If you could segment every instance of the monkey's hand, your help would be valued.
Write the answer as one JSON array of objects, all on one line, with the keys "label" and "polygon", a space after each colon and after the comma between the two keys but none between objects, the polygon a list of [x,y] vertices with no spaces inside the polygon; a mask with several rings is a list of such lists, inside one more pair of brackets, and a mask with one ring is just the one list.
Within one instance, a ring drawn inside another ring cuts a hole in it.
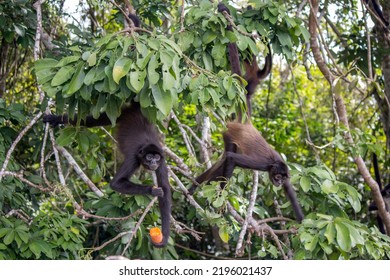
[{"label": "monkey's hand", "polygon": [[224,5],[221,1],[218,5],[218,12],[223,13],[225,10],[230,16],[230,10],[225,6],[227,5]]},{"label": "monkey's hand", "polygon": [[151,194],[153,196],[163,197],[164,195],[164,190],[163,192],[162,188],[158,187],[154,187],[156,186],[152,187]]},{"label": "monkey's hand", "polygon": [[191,195],[193,195],[197,187],[194,183],[188,190],[188,193]]},{"label": "monkey's hand", "polygon": [[44,115],[43,117],[43,121],[44,123],[48,123],[53,127],[59,126],[58,125],[63,123],[62,119],[59,116],[55,115],[47,114],[49,115]]}]

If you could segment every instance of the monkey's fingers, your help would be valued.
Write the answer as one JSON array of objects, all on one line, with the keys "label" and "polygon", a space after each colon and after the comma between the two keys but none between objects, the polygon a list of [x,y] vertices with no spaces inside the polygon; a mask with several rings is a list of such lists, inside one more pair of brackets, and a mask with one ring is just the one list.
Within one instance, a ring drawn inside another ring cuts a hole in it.
[{"label": "monkey's fingers", "polygon": [[163,197],[164,195],[164,190],[163,192],[162,188],[155,186],[153,186],[151,191],[151,195],[154,196]]}]

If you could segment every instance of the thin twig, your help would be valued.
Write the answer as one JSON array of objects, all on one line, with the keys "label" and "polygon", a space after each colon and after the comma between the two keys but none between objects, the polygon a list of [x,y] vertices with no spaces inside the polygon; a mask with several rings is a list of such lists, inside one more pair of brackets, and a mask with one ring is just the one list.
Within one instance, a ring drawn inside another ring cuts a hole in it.
[{"label": "thin twig", "polygon": [[135,227],[131,230],[131,234],[130,235],[129,240],[123,251],[121,255],[124,255],[129,247],[131,242],[139,228],[141,224],[146,216],[146,215],[150,210],[156,201],[157,201],[158,197],[154,197],[149,204],[148,204],[139,220],[138,221]]},{"label": "thin twig", "polygon": [[244,255],[244,250],[243,241],[248,227],[248,223],[249,219],[252,215],[256,200],[257,196],[259,172],[254,170],[253,175],[253,185],[252,189],[249,203],[245,220],[243,224],[242,225],[241,231],[238,238],[235,254],[240,257]]},{"label": "thin twig", "polygon": [[52,190],[49,188],[45,188],[39,185],[35,184],[31,182],[25,178],[24,178],[22,173],[17,173],[8,171],[4,171],[3,174],[5,176],[9,176],[18,178],[18,179],[24,183],[25,183],[30,186],[40,190],[40,191],[45,192],[49,192]]},{"label": "thin twig", "polygon": [[11,157],[17,145],[21,140],[24,136],[32,127],[38,120],[42,115],[42,112],[39,112],[30,122],[19,134],[12,144],[7,153],[2,168],[0,172],[0,183],[4,175],[4,173],[7,167]]},{"label": "thin twig", "polygon": [[181,133],[186,146],[189,153],[191,157],[196,158],[194,149],[189,139],[188,135],[184,129],[181,123],[174,112],[172,111],[171,115],[173,119],[177,124]]}]

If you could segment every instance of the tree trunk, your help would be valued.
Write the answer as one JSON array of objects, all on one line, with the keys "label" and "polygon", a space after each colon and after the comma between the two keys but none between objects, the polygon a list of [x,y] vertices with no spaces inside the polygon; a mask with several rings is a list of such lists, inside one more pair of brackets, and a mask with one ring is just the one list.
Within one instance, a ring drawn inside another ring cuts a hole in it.
[{"label": "tree trunk", "polygon": [[[390,149],[390,84],[390,55],[388,51],[382,51],[390,49],[390,32],[389,28],[385,29],[381,23],[377,19],[373,17],[373,21],[375,22],[375,29],[376,39],[378,40],[380,49],[382,49],[378,55],[380,59],[385,88],[384,89],[384,94],[380,92],[375,94],[375,98],[378,104],[381,116],[381,120],[386,138],[386,143],[387,149]],[[384,18],[389,21],[390,17],[390,1],[386,0],[380,1]]]}]

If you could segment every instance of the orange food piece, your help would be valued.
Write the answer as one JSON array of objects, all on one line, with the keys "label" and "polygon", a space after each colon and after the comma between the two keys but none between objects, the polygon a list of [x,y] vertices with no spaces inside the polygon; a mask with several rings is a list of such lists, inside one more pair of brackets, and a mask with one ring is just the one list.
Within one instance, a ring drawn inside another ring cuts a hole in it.
[{"label": "orange food piece", "polygon": [[161,243],[163,239],[163,236],[161,231],[160,228],[154,227],[155,228],[151,228],[149,232],[151,239],[153,243]]}]

